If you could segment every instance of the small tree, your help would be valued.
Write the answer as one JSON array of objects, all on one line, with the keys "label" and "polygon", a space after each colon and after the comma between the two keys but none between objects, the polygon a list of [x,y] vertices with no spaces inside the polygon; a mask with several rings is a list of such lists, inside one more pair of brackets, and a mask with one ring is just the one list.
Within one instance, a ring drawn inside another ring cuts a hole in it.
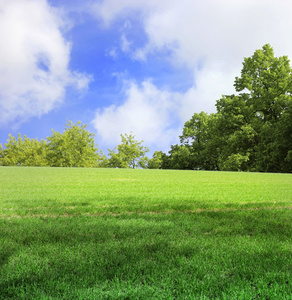
[{"label": "small tree", "polygon": [[125,135],[121,134],[122,143],[117,146],[112,150],[109,149],[109,156],[108,165],[109,167],[128,168],[146,167],[148,159],[145,155],[149,150],[146,146],[142,146],[143,140],[139,142],[135,140],[135,136],[131,133],[130,135],[126,134]]},{"label": "small tree", "polygon": [[155,151],[151,159],[149,159],[147,167],[150,169],[161,169],[163,161],[162,154],[163,156],[163,152],[161,151]]},{"label": "small tree", "polygon": [[226,159],[221,167],[221,170],[226,171],[240,171],[243,169],[242,165],[247,162],[249,158],[248,155],[243,155],[238,153],[236,154],[232,154]]},{"label": "small tree", "polygon": [[94,134],[90,133],[87,129],[87,125],[83,124],[79,121],[75,124],[70,120],[66,125],[63,133],[57,132],[52,130],[52,136],[47,138],[48,142],[48,159],[50,166],[63,167],[92,167],[98,164],[99,157],[98,149],[94,141]]}]

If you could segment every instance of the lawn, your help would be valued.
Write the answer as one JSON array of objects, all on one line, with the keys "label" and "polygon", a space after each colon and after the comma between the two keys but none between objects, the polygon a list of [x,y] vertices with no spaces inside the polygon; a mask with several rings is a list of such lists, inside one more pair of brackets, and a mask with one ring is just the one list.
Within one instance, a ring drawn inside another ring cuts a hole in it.
[{"label": "lawn", "polygon": [[58,168],[16,168],[0,167],[0,299],[292,299],[292,174],[273,174],[221,172],[149,170]]}]

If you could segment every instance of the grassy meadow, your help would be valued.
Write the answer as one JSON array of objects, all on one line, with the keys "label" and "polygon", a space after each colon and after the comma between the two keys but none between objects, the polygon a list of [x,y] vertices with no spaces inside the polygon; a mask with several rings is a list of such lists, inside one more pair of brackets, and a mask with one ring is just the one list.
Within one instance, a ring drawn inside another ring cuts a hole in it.
[{"label": "grassy meadow", "polygon": [[0,167],[0,299],[292,299],[292,174],[283,174],[222,172],[157,170],[50,168]]}]

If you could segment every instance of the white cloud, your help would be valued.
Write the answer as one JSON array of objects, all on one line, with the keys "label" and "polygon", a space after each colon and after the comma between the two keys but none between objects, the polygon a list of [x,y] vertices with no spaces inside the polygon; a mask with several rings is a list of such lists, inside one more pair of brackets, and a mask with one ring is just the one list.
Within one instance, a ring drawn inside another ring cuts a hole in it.
[{"label": "white cloud", "polygon": [[94,15],[99,18],[101,18],[106,26],[110,26],[113,21],[118,17],[124,17],[129,15],[129,13],[136,12],[142,12],[146,13],[149,9],[151,10],[154,6],[155,8],[158,1],[154,0],[144,0],[140,1],[134,0],[107,0],[102,2],[96,1],[90,6],[89,11]]},{"label": "white cloud", "polygon": [[51,8],[48,4],[46,0],[16,0],[10,1],[0,0],[0,26],[1,30],[0,39],[0,104],[1,114],[0,123],[4,123],[11,122],[15,120],[22,121],[34,116],[38,116],[47,113],[63,101],[68,86],[76,87],[76,89],[83,89],[87,87],[90,80],[90,76],[76,72],[71,72],[68,68],[71,46],[62,35],[61,29],[66,27],[69,24],[63,21],[67,19],[61,16],[61,12]]},{"label": "white cloud", "polygon": [[112,47],[114,48],[108,49],[106,51],[106,55],[112,57],[114,59],[116,59],[118,56],[117,52],[117,48],[116,47]]},{"label": "white cloud", "polygon": [[[124,100],[122,104],[113,105],[97,111],[94,119],[93,124],[98,134],[102,139],[102,144],[117,145],[120,141],[120,134],[133,132],[139,140],[143,139],[146,145],[155,150],[158,149],[167,152],[169,149],[169,145],[178,143],[178,138],[182,131],[182,126],[185,121],[191,118],[194,112],[199,112],[206,109],[206,105],[204,101],[208,102],[209,99],[219,99],[221,94],[216,93],[216,89],[208,89],[209,82],[214,81],[216,85],[231,91],[233,79],[230,78],[229,86],[224,86],[225,82],[218,72],[217,73],[212,70],[203,70],[198,83],[199,88],[192,87],[186,93],[171,92],[168,90],[157,88],[154,84],[149,81],[145,81],[139,86],[133,82],[128,82],[124,88]],[[210,112],[215,112],[215,107],[210,105],[207,109]],[[204,102],[199,102],[193,101],[199,97]]]},{"label": "white cloud", "polygon": [[129,52],[131,47],[132,42],[129,41],[124,33],[123,33],[121,37],[121,48],[123,52]]},{"label": "white cloud", "polygon": [[292,39],[284,39],[283,35],[288,37],[291,31],[292,21],[290,17],[292,6],[291,2],[287,0],[212,0],[166,0],[162,1],[150,0],[108,0],[101,2],[96,2],[93,7],[92,12],[109,26],[115,19],[131,17],[135,14],[141,16],[141,22],[148,37],[148,44],[139,51],[152,52],[167,47],[173,50],[174,57],[181,62],[185,63],[192,67],[197,65],[198,60],[205,59],[224,61],[226,67],[231,62],[236,62],[256,49],[261,47],[266,43],[274,44],[281,50],[291,53]]},{"label": "white cloud", "polygon": [[195,76],[196,78],[195,85],[188,89],[189,90],[182,95],[183,100],[178,111],[181,120],[184,121],[189,120],[195,112],[199,112],[204,111],[210,113],[216,112],[215,101],[220,99],[223,94],[229,95],[235,92],[233,87],[234,79],[237,74],[232,72],[227,72],[226,74],[222,74],[222,71],[220,67],[216,68],[214,65],[210,66],[206,65],[205,67],[197,71]]},{"label": "white cloud", "polygon": [[113,145],[120,143],[120,134],[133,132],[139,140],[144,140],[145,144],[149,146],[155,143],[162,147],[172,142],[174,142],[179,133],[174,130],[169,128],[175,120],[175,113],[180,99],[180,95],[166,91],[158,90],[150,81],[145,81],[139,86],[133,82],[128,82],[125,91],[125,100],[123,104],[119,105],[113,105],[97,112],[93,123],[100,137],[105,141]]},{"label": "white cloud", "polygon": [[[102,19],[108,27],[117,19],[140,17],[147,39],[142,47],[135,45],[135,41],[131,39],[131,47],[127,48],[129,57],[146,62],[149,55],[160,55],[162,59],[167,59],[175,66],[185,66],[193,73],[195,79],[189,90],[183,93],[173,93],[169,90],[165,101],[176,107],[175,111],[182,124],[191,117],[194,112],[206,111],[215,112],[215,101],[219,99],[222,94],[230,94],[235,92],[233,86],[235,76],[239,76],[242,66],[243,58],[252,55],[255,50],[261,48],[265,43],[270,43],[274,49],[276,56],[287,55],[292,58],[292,41],[291,37],[292,25],[291,11],[292,7],[291,1],[285,0],[203,0],[166,0],[162,1],[152,0],[109,0],[101,2],[96,2],[92,10],[98,18]],[[135,131],[136,126],[143,139],[147,134],[147,129],[150,125],[152,130],[156,132],[151,141],[161,142],[161,138],[165,132],[164,124],[173,124],[171,114],[166,113],[160,120],[159,108],[148,101],[147,89],[135,87],[141,100],[136,102],[129,96],[123,105],[110,107],[98,112],[96,121],[114,120],[117,130],[127,124],[126,129]],[[152,114],[152,123],[147,121],[147,115],[140,115],[140,123],[130,115],[134,112],[140,112],[144,110]],[[99,131],[105,139],[109,139],[117,133],[112,131],[102,133],[102,125],[97,125]],[[159,89],[160,87],[152,85],[152,90],[156,91],[157,95],[164,95],[165,91]],[[146,100],[147,109],[143,108]],[[160,54],[169,53],[167,57]],[[177,96],[180,100],[179,105],[177,103]],[[123,38],[124,31],[120,34]]]}]

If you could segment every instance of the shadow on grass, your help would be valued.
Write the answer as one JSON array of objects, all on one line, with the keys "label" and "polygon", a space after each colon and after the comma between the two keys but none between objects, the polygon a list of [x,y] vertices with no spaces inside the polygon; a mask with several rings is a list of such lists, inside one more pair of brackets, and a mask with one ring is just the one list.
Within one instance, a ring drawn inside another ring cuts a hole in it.
[{"label": "shadow on grass", "polygon": [[292,229],[291,218],[292,214],[290,210],[274,211],[221,211],[215,212],[159,214],[154,215],[144,214],[122,215],[118,216],[27,219],[1,220],[1,244],[0,297],[20,299],[31,298],[41,298],[46,299],[50,297],[77,299],[127,299],[165,298],[169,299],[193,297],[221,298],[225,295],[232,295],[239,300],[242,295],[250,295],[249,299],[254,297],[276,299],[273,295],[284,298],[292,293],[292,281],[291,268],[292,264],[291,243]]}]

